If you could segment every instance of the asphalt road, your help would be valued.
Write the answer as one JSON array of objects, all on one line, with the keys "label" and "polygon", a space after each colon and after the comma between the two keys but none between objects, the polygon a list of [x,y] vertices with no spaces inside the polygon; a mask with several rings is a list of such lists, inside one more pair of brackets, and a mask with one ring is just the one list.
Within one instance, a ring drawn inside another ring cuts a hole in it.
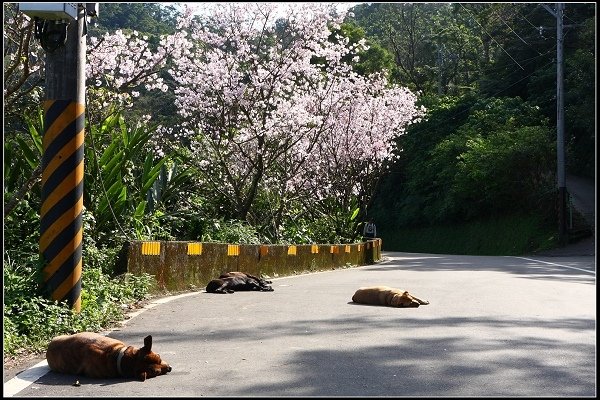
[{"label": "asphalt road", "polygon": [[[32,397],[71,397],[292,396],[383,396],[444,397],[491,396],[596,397],[596,278],[594,257],[496,257],[398,253],[384,252],[385,261],[369,266],[273,279],[274,292],[242,292],[226,295],[208,294],[202,291],[160,300],[128,321],[121,329],[111,332],[110,336],[141,347],[144,335],[153,334],[153,349],[174,368],[171,373],[142,382],[133,381],[92,379],[49,372],[44,361],[4,383],[5,395]],[[359,286],[382,284],[408,290],[416,296],[430,301],[430,305],[409,309],[358,305],[351,302],[352,295]],[[72,385],[78,379],[80,386]]]}]

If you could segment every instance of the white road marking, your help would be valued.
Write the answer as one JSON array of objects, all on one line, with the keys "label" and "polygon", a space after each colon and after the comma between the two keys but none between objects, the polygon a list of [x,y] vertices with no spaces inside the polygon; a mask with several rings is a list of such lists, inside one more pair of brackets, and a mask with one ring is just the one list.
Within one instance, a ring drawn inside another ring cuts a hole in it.
[{"label": "white road marking", "polygon": [[577,270],[595,275],[595,271],[592,271],[580,268],[550,262],[534,259],[523,257],[508,256],[512,257],[526,260],[531,261],[543,263],[560,267]]},{"label": "white road marking", "polygon": [[12,379],[5,383],[4,382],[3,395],[5,397],[11,397],[27,387],[33,383],[42,376],[49,372],[50,370],[45,359],[29,369],[24,371],[16,376]]}]

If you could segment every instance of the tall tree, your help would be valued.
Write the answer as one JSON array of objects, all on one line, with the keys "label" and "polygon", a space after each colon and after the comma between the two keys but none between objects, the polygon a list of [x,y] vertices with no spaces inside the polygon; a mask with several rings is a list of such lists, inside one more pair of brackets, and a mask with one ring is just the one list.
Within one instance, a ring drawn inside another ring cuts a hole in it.
[{"label": "tall tree", "polygon": [[24,118],[32,113],[39,105],[41,100],[45,73],[44,68],[45,54],[35,39],[35,25],[33,20],[18,10],[18,5],[14,3],[3,3],[4,13],[3,17],[4,37],[3,60],[4,84],[3,92],[4,108],[4,135],[14,135],[14,130],[26,128],[26,122]]},{"label": "tall tree", "polygon": [[174,33],[176,25],[176,21],[180,11],[172,4],[150,3],[101,3],[99,12],[100,16],[95,22],[96,28],[102,33],[125,29],[153,35],[169,34]]},{"label": "tall tree", "polygon": [[[313,180],[339,208],[343,208],[349,195],[356,197],[356,192],[337,197],[337,193],[329,191],[332,187],[359,187],[361,180],[369,181],[362,173],[349,174],[342,179],[340,170],[324,167],[324,163],[367,171],[372,180],[381,172],[380,165],[389,153],[388,147],[393,134],[401,134],[403,128],[419,111],[414,106],[415,99],[398,88],[387,88],[379,75],[364,77],[358,76],[344,60],[353,58],[363,45],[364,40],[350,46],[348,38],[340,35],[331,40],[332,29],[339,29],[343,16],[334,17],[326,6],[318,4],[286,8],[283,20],[275,4],[228,5],[217,8],[205,25],[191,25],[189,53],[177,60],[173,73],[180,86],[176,91],[182,115],[189,119],[186,128],[198,136],[186,136],[193,139],[201,182],[212,192],[225,199],[235,218],[274,228],[270,235],[278,238],[281,219],[296,212],[286,208],[288,200],[303,195],[304,207],[314,208],[316,199],[321,199],[314,186],[298,183]],[[274,207],[256,209],[259,190],[271,186]],[[372,169],[364,168],[364,154],[371,155]],[[362,192],[361,202],[369,197],[370,189]]]},{"label": "tall tree", "polygon": [[478,36],[474,34],[468,21],[449,4],[437,3],[369,3],[356,6],[351,9],[354,14],[353,20],[364,29],[368,38],[381,44],[393,54],[398,71],[397,82],[424,93],[449,94],[461,94],[474,88],[481,62],[481,54],[484,44]]}]

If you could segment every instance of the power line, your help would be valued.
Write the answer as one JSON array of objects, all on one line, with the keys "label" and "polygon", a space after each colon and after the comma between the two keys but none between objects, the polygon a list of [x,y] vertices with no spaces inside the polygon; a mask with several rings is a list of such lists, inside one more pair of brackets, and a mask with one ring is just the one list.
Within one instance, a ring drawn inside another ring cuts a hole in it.
[{"label": "power line", "polygon": [[[548,39],[547,38],[543,36],[542,32],[545,30],[553,31],[555,29],[550,29],[539,25],[535,25],[527,18],[528,17],[523,15],[517,10],[518,15],[531,25],[544,39]],[[537,4],[529,13],[528,16],[532,15],[537,10],[541,7],[546,6],[541,4]]]},{"label": "power line", "polygon": [[493,36],[488,33],[485,29],[470,12],[467,8],[466,8],[460,3],[459,3],[462,8],[470,14],[473,18],[473,19],[488,36],[506,53],[522,70],[525,70],[501,45],[497,42]]},{"label": "power line", "polygon": [[499,17],[502,23],[504,23],[504,25],[508,27],[510,31],[514,33],[523,43],[529,46],[531,46],[531,45],[517,34],[501,17]]},{"label": "power line", "polygon": [[525,44],[530,47],[540,55],[542,54],[537,50],[537,49],[522,38],[517,32],[512,29],[512,27],[507,24],[501,16],[496,15],[497,18],[513,33]]},{"label": "power line", "polygon": [[[544,53],[540,53],[533,57],[527,59],[521,60],[524,64],[522,65],[526,66],[530,64],[530,60],[532,62],[543,57],[547,56],[552,53],[556,50],[556,45],[555,45]],[[513,64],[496,65],[492,68],[485,69],[487,73],[488,72],[501,71]],[[481,68],[476,70],[465,70],[459,71],[462,73],[474,73],[481,72]]]},{"label": "power line", "polygon": [[[496,96],[516,85],[535,74],[538,71],[534,71],[510,85],[492,94],[487,98],[491,98]],[[474,105],[467,108],[451,116],[451,118],[454,118],[472,110],[476,106]],[[447,119],[434,126],[433,127],[434,128],[445,125],[450,122],[450,119]],[[540,68],[544,68],[549,66],[555,62],[551,60]],[[422,131],[418,130],[412,131],[415,133],[419,133]],[[428,127],[423,129],[423,132],[425,129],[430,130],[432,127]]]},{"label": "power line", "polygon": [[[540,29],[539,28],[539,26],[537,26],[530,22],[527,18],[528,17],[523,16],[520,12],[517,11],[517,14],[527,22],[536,30]],[[531,14],[538,8],[536,7],[529,13]]]}]

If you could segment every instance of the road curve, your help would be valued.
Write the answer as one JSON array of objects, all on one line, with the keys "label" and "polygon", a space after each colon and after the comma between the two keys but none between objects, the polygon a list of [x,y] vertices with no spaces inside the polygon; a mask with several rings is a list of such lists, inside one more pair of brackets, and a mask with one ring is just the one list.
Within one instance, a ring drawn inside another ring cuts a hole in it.
[{"label": "road curve", "polygon": [[[160,300],[109,335],[131,344],[141,345],[144,335],[153,334],[153,349],[172,365],[173,372],[144,382],[94,379],[48,372],[44,361],[4,383],[5,396],[26,397],[63,397],[300,396],[406,396],[427,397],[450,396],[596,396],[596,285],[594,257],[493,257],[384,252],[384,261],[375,265],[273,279],[274,292],[242,292],[226,295],[209,294],[202,291]],[[351,302],[352,295],[358,287],[378,284],[405,289],[431,304],[411,309],[358,305]],[[80,386],[72,385],[78,379]]]}]

